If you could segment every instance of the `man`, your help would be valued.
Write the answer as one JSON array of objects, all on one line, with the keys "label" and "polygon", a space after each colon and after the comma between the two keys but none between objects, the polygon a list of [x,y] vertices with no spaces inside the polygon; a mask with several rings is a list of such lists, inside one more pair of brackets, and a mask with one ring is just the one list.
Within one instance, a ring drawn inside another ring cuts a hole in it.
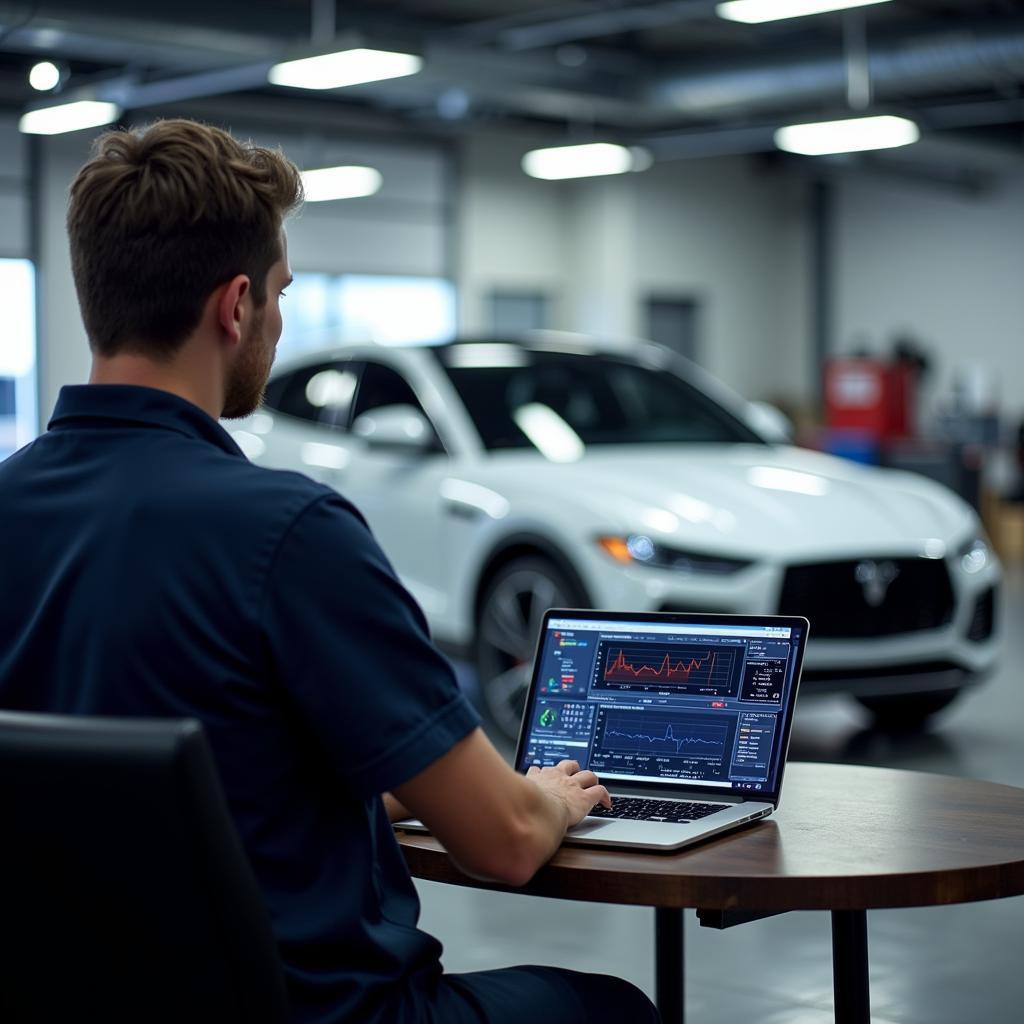
[{"label": "man", "polygon": [[71,187],[68,226],[76,288],[94,359],[89,385],[63,388],[47,433],[0,466],[0,563],[6,595],[0,614],[0,705],[14,709],[109,715],[193,716],[204,722],[239,832],[265,896],[283,960],[294,1021],[445,1022],[656,1020],[654,1009],[639,991],[615,979],[538,967],[443,976],[438,942],[417,929],[418,901],[388,821],[411,811],[429,825],[464,870],[480,877],[521,885],[555,852],[567,828],[609,795],[592,774],[569,762],[519,777],[487,741],[444,660],[431,646],[421,612],[401,585],[355,509],[336,493],[297,475],[250,465],[216,419],[249,415],[260,401],[281,329],[280,299],[291,279],[282,220],[302,199],[298,171],[282,154],[235,141],[223,131],[185,121],[164,121],[142,131],[106,133]]}]

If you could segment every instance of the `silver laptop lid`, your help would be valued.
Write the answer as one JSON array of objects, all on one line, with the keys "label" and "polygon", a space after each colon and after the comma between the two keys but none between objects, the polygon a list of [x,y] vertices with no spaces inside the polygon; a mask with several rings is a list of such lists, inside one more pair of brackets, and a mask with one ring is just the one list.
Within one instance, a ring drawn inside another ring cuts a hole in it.
[{"label": "silver laptop lid", "polygon": [[671,786],[719,797],[730,795],[778,804],[809,623],[804,617],[736,616],[689,613],[647,613],[554,609],[547,612],[542,625],[515,760],[518,771],[570,758],[595,771],[605,783],[629,784],[630,790]]}]

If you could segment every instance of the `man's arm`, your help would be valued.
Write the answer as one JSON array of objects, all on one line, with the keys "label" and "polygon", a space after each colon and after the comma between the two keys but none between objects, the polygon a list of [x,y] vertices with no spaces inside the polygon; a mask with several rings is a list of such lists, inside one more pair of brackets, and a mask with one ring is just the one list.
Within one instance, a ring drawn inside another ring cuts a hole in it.
[{"label": "man's arm", "polygon": [[581,820],[597,802],[610,807],[610,795],[591,771],[580,771],[577,762],[563,761],[556,767],[532,768],[525,777],[512,770],[478,727],[420,773],[394,790],[397,801],[428,826],[462,870],[475,877],[517,885],[525,884],[558,848],[567,828]]},{"label": "man's arm", "polygon": [[[526,881],[557,848],[568,824],[580,820],[595,803],[609,799],[592,772],[580,772],[574,761],[519,776],[504,761],[477,726],[478,719],[459,689],[450,665],[431,644],[422,612],[402,585],[356,511],[338,495],[324,491],[299,513],[277,549],[263,595],[260,617],[276,673],[284,680],[290,699],[316,736],[345,790],[361,798],[388,792],[398,801],[384,800],[390,816],[401,806],[426,823],[468,873],[515,884]],[[353,702],[358,702],[361,715],[352,715]],[[323,670],[333,662],[336,672]]]},{"label": "man's arm", "polygon": [[395,822],[412,816],[406,807],[391,793],[384,793],[382,797],[386,812],[390,822]]}]

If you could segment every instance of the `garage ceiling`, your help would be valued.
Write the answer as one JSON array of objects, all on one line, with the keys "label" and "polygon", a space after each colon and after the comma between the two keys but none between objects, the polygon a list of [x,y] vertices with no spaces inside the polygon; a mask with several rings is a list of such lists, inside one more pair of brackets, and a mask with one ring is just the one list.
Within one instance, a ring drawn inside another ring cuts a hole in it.
[{"label": "garage ceiling", "polygon": [[[648,145],[659,158],[771,150],[771,133],[779,124],[844,115],[863,92],[864,68],[869,70],[873,109],[910,115],[929,139],[970,141],[978,151],[1015,157],[1024,142],[1024,4],[1010,0],[896,0],[853,11],[750,26],[716,17],[714,0],[543,2],[539,0],[276,0],[146,0],[59,2],[0,2],[0,106],[18,111],[41,97],[26,84],[27,69],[42,56],[65,61],[71,70],[67,91],[86,86],[117,99],[129,110],[253,113],[323,129],[361,127],[450,136],[486,127],[531,128],[557,140],[596,137]],[[425,70],[416,76],[317,94],[265,85],[266,67],[278,60],[353,45],[414,50],[425,55]]]}]

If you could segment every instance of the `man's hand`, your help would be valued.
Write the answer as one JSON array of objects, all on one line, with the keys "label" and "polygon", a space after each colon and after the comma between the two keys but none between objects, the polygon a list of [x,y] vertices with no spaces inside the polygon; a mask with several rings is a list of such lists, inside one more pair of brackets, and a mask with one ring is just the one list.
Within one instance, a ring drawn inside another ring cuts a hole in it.
[{"label": "man's hand", "polygon": [[596,803],[610,804],[608,793],[591,771],[581,771],[575,761],[564,761],[553,767],[531,769],[527,776],[520,775],[507,764],[479,727],[413,778],[395,787],[394,797],[433,832],[462,870],[473,876],[523,886],[561,844],[566,828],[582,819]]},{"label": "man's hand", "polygon": [[592,771],[581,771],[579,763],[574,760],[564,760],[553,766],[545,767],[531,766],[525,775],[551,797],[558,801],[566,812],[566,828],[573,826],[583,819],[598,802],[607,808],[611,808],[611,799],[607,790]]}]

